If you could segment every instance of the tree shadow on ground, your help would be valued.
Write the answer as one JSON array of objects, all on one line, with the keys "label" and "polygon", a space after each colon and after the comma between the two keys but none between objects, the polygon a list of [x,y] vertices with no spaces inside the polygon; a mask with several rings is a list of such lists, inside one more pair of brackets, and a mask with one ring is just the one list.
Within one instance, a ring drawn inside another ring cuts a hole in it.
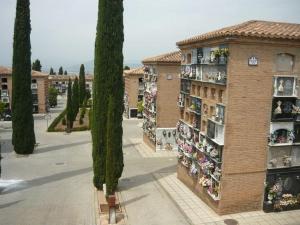
[{"label": "tree shadow on ground", "polygon": [[60,150],[64,148],[69,148],[75,146],[87,144],[92,142],[90,141],[81,141],[83,142],[70,143],[62,145],[58,145],[46,147],[42,148],[43,147],[37,147],[37,149],[35,149],[34,154],[39,154],[51,151]]},{"label": "tree shadow on ground", "polygon": [[122,205],[126,206],[132,203],[140,200],[148,196],[150,194],[145,194],[143,195],[142,195],[138,197],[136,197],[132,199],[125,201],[121,203]]},{"label": "tree shadow on ground", "polygon": [[87,167],[89,168],[86,168],[70,171],[65,172],[51,175],[34,179],[27,181],[23,181],[25,182],[21,185],[17,186],[13,186],[13,188],[9,188],[9,187],[5,189],[0,194],[0,195],[4,195],[16,192],[21,191],[46,184],[62,180],[72,177],[80,175],[87,173],[92,172],[92,167]]},{"label": "tree shadow on ground", "polygon": [[1,142],[1,153],[8,153],[13,152],[13,146],[11,142],[11,139],[2,139]]},{"label": "tree shadow on ground", "polygon": [[6,208],[19,203],[20,202],[24,201],[23,200],[20,200],[16,201],[4,204],[0,205],[0,209]]},{"label": "tree shadow on ground", "polygon": [[120,179],[118,189],[120,191],[125,191],[130,189],[136,187],[155,181],[155,176],[154,178],[153,174],[158,173],[163,177],[167,176],[171,173],[174,173],[176,170],[177,165],[170,165],[172,166],[165,167],[148,173],[142,174],[137,175]]},{"label": "tree shadow on ground", "polygon": [[140,143],[129,143],[131,144],[127,144],[123,145],[123,148],[127,148],[137,146],[135,145],[140,145]]}]

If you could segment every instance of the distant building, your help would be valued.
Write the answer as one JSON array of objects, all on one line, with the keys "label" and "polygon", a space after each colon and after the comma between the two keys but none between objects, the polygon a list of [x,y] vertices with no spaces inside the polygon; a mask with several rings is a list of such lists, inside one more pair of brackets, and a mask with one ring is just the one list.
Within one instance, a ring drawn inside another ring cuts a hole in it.
[{"label": "distant building", "polygon": [[124,105],[125,108],[124,113],[127,118],[130,118],[137,117],[138,113],[138,107],[137,109],[138,102],[139,102],[143,100],[144,90],[144,85],[143,81],[144,73],[144,69],[145,68],[142,67],[138,68],[129,70],[125,70],[123,75],[124,79],[125,86]]},{"label": "distant building", "polygon": [[[36,113],[45,113],[47,112],[49,108],[48,103],[48,76],[47,74],[36,71],[32,71],[32,81],[31,86],[33,102],[33,112]],[[7,104],[7,107],[11,109],[12,93],[12,69],[7,67],[1,67],[0,65],[0,83],[1,101]]]},{"label": "distant building", "polygon": [[178,51],[145,59],[143,63],[145,67],[144,72],[144,80],[145,84],[144,97],[144,108],[143,115],[144,119],[143,124],[143,141],[155,150],[176,150],[176,131],[175,127],[179,117],[180,117],[179,110],[176,104],[180,89],[180,71],[181,53]]},{"label": "distant building", "polygon": [[[49,75],[49,86],[56,88],[59,92],[60,94],[64,94],[66,92],[68,84],[69,78],[70,78],[73,84],[74,81],[76,76],[79,78],[80,77],[76,75]],[[86,90],[89,90],[91,93],[92,95],[93,75],[86,74],[85,76],[86,84]]]}]

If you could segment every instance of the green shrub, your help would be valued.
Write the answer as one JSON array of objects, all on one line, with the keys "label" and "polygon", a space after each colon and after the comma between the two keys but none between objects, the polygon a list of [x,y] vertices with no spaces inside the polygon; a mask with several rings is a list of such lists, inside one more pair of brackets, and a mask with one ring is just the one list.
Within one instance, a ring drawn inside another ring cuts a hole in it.
[{"label": "green shrub", "polygon": [[66,108],[62,113],[61,111],[61,115],[60,113],[57,118],[54,119],[54,120],[50,125],[47,130],[49,132],[55,132],[55,128],[62,120],[65,116],[67,111],[66,112]]}]

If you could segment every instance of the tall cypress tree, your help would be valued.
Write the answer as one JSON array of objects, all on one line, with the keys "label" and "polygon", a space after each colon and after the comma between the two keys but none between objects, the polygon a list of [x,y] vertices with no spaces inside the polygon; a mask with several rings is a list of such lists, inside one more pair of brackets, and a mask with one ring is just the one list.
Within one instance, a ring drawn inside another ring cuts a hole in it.
[{"label": "tall cypress tree", "polygon": [[13,88],[12,97],[12,126],[13,130],[12,137],[12,143],[13,143],[15,152],[19,154],[30,154],[33,152],[35,143],[34,122],[32,112],[33,114],[33,106],[31,88],[31,50],[30,35],[31,31],[30,16],[30,0],[17,0],[15,24],[14,29],[13,58],[12,84]]},{"label": "tall cypress tree", "polygon": [[85,68],[83,64],[82,64],[80,68],[79,79],[79,101],[80,105],[82,105],[86,97],[86,90],[85,73]]},{"label": "tall cypress tree", "polygon": [[[114,193],[116,186],[116,182],[121,175],[123,170],[122,135],[123,135],[122,124],[123,102],[124,87],[122,78],[123,68],[123,55],[122,53],[124,37],[123,28],[123,0],[99,0],[98,23],[95,50],[95,65],[93,91],[93,122],[92,126],[93,148],[94,170],[94,183],[97,188],[102,188],[102,184],[106,182],[106,185],[110,188],[106,191],[108,195]],[[108,96],[110,100],[109,125],[106,120],[108,114]],[[114,134],[112,136],[107,134],[107,132]],[[109,160],[112,156],[114,160]]]},{"label": "tall cypress tree", "polygon": [[66,108],[67,112],[66,114],[67,118],[67,131],[70,132],[73,126],[73,112],[72,95],[72,83],[70,78],[69,77],[68,87],[67,100],[67,104]]},{"label": "tall cypress tree", "polygon": [[78,113],[79,109],[79,87],[78,78],[76,77],[73,85],[72,92],[72,99],[73,120],[74,122],[76,119],[76,117]]},{"label": "tall cypress tree", "polygon": [[58,75],[63,75],[63,67],[60,67],[59,70]]},{"label": "tall cypress tree", "polygon": [[49,75],[54,75],[55,74],[53,68],[51,66],[50,70]]},{"label": "tall cypress tree", "polygon": [[106,168],[106,191],[107,196],[109,195],[113,195],[116,189],[118,182],[118,177],[117,179],[115,164],[117,159],[116,156],[117,152],[115,152],[118,143],[114,140],[115,136],[114,127],[114,121],[116,118],[116,114],[114,110],[115,106],[115,104],[111,95],[110,96],[108,102],[108,108],[107,129],[107,143]]},{"label": "tall cypress tree", "polygon": [[32,66],[32,70],[38,71],[41,72],[42,65],[41,64],[39,59],[37,59],[33,62]]}]

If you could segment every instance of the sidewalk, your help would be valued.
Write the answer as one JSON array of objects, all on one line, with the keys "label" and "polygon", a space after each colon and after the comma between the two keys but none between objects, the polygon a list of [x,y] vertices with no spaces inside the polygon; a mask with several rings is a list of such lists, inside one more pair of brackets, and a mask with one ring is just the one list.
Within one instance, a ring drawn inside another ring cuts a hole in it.
[{"label": "sidewalk", "polygon": [[169,195],[179,209],[183,212],[190,223],[196,225],[221,225],[225,224],[232,225],[300,225],[300,210],[288,211],[277,213],[265,213],[262,211],[257,211],[233,214],[222,216],[217,215],[216,213],[201,200],[176,177],[176,173],[171,173],[167,175],[164,173],[155,173],[154,175],[158,182]]},{"label": "sidewalk", "polygon": [[177,153],[178,152],[172,151],[164,151],[166,150],[158,151],[156,152],[144,143],[141,138],[131,138],[130,141],[133,145],[135,145],[136,150],[138,151],[143,158],[155,158],[168,157],[168,158],[172,157],[176,157]]}]

